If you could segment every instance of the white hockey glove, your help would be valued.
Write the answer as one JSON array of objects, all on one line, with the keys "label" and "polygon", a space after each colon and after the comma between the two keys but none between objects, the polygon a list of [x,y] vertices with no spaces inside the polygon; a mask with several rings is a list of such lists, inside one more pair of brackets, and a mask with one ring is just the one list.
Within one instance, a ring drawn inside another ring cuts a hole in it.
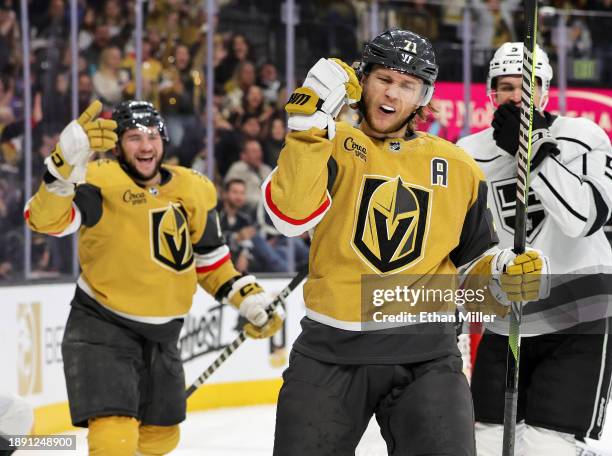
[{"label": "white hockey glove", "polygon": [[491,279],[489,283],[490,292],[501,305],[510,306],[512,302],[520,302],[535,301],[548,297],[550,293],[550,271],[548,258],[538,250],[527,248],[526,252],[517,256],[510,247],[497,252],[491,262]]},{"label": "white hockey glove", "polygon": [[239,313],[249,321],[244,327],[246,334],[250,337],[256,339],[268,338],[277,332],[282,326],[284,315],[280,306],[269,316],[265,308],[272,302],[271,298],[256,281],[254,276],[248,274],[234,282],[228,294],[227,299],[231,304],[239,310]]},{"label": "white hockey glove", "polygon": [[50,156],[45,159],[45,163],[51,175],[63,182],[74,184],[84,182],[87,163],[93,151],[105,151],[115,147],[118,138],[114,130],[117,126],[114,120],[96,119],[102,108],[102,104],[96,100],[75,120],[69,123],[61,133],[59,141]]},{"label": "white hockey glove", "polygon": [[285,107],[285,111],[289,114],[288,127],[292,130],[303,131],[314,127],[328,130],[328,138],[332,140],[335,135],[335,119],[345,103],[351,104],[361,100],[361,87],[353,69],[341,60],[337,59],[327,59],[321,58],[309,71],[302,87],[296,89],[290,97]]}]

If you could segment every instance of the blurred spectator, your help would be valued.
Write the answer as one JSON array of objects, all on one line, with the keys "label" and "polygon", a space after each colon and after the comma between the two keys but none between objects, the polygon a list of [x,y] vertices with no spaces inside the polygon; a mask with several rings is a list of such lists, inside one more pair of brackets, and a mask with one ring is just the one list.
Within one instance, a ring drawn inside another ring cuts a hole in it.
[{"label": "blurred spectator", "polygon": [[4,73],[9,66],[14,66],[18,64],[20,60],[19,44],[20,38],[20,30],[15,11],[11,10],[7,4],[6,0],[0,1],[0,72]]},{"label": "blurred spectator", "polygon": [[67,70],[56,73],[55,78],[55,83],[47,90],[42,92],[42,115],[43,119],[48,119],[65,125],[72,119],[71,104],[69,101],[71,96],[69,92],[69,75]]},{"label": "blurred spectator", "polygon": [[426,37],[432,41],[437,40],[439,32],[439,23],[441,16],[441,11],[442,7],[439,5],[430,4],[425,0],[413,0],[415,1],[406,2],[393,9],[392,13],[396,16],[395,20],[400,28],[407,29]]},{"label": "blurred spectator", "polygon": [[21,179],[16,168],[2,165],[0,168],[0,279],[9,279],[21,273],[23,265],[23,224],[22,209],[24,205]]},{"label": "blurred spectator", "polygon": [[194,161],[197,158],[205,160],[206,154],[206,112],[204,111],[196,121],[195,127],[191,128],[185,129],[181,142],[178,147],[172,150],[173,155],[176,156],[179,165],[196,169],[203,174],[207,174],[205,164],[201,162],[194,166]]},{"label": "blurred spectator", "polygon": [[82,20],[79,27],[78,38],[78,46],[79,50],[84,50],[88,48],[93,43],[96,26],[96,13],[95,9],[91,6],[87,6],[85,9]]},{"label": "blurred spectator", "polygon": [[3,74],[0,78],[0,131],[6,125],[14,121],[15,119],[15,114],[13,109],[13,105],[15,101],[14,94],[14,89],[15,83],[13,78],[7,74]]},{"label": "blurred spectator", "polygon": [[46,14],[33,15],[40,20],[32,19],[32,24],[38,29],[35,34],[37,38],[47,39],[53,37],[67,37],[69,28],[64,0],[50,0]]},{"label": "blurred spectator", "polygon": [[242,124],[242,119],[248,115],[256,117],[256,118],[261,125],[266,123],[274,112],[274,109],[266,103],[261,89],[259,86],[253,85],[248,87],[243,97],[241,114],[234,116],[234,119],[230,118],[230,122],[236,125]]},{"label": "blurred spectator", "polygon": [[190,53],[188,47],[181,44],[176,47],[174,55],[174,66],[165,71],[160,88],[160,101],[161,111],[167,122],[171,144],[177,146],[181,143],[185,129],[196,128],[198,116],[204,106],[204,95],[203,76],[201,70],[192,68]]},{"label": "blurred spectator", "polygon": [[216,69],[215,78],[215,83],[224,86],[235,74],[236,68],[240,63],[254,60],[252,50],[250,44],[244,35],[238,33],[233,35],[230,41],[229,52]]},{"label": "blurred spectator", "polygon": [[258,85],[262,87],[265,102],[272,106],[276,104],[281,86],[281,82],[278,78],[278,71],[275,65],[271,62],[265,62],[260,67],[258,76]]},{"label": "blurred spectator", "polygon": [[264,161],[272,168],[276,167],[279,155],[284,144],[286,133],[287,135],[286,123],[285,119],[280,117],[273,117],[270,122],[269,127],[269,131],[263,143],[264,153]]},{"label": "blurred spectator", "polygon": [[217,130],[218,142],[215,148],[215,156],[217,164],[217,168],[221,177],[224,177],[233,163],[239,160],[240,154],[244,141],[251,139],[258,140],[261,132],[261,125],[256,116],[247,114],[242,119],[242,123],[239,131],[231,129]]},{"label": "blurred spectator", "polygon": [[102,18],[101,22],[108,26],[110,38],[122,43],[129,37],[129,29],[125,30],[127,25],[124,12],[119,1],[117,0],[106,0],[104,4]]},{"label": "blurred spectator", "polygon": [[[163,69],[161,63],[153,54],[153,48],[149,38],[144,38],[142,44],[142,65],[141,69],[142,85],[142,99],[150,101],[156,106],[160,106],[159,93],[159,87],[161,82]],[[135,55],[131,55],[124,60],[124,64],[129,68],[132,76],[131,79],[135,81],[136,69],[136,62]]]},{"label": "blurred spectator", "polygon": [[105,106],[105,110],[110,110],[122,100],[129,81],[129,77],[121,67],[121,62],[122,56],[120,48],[116,46],[109,46],[102,51],[98,70],[94,74],[92,79],[95,96],[99,98]]},{"label": "blurred spectator", "polygon": [[514,26],[513,14],[515,13],[516,1],[484,0],[475,0],[474,17],[476,25],[473,29],[475,46],[485,48],[496,48],[509,41],[517,41]]},{"label": "blurred spectator", "polygon": [[224,185],[222,196],[222,202],[219,208],[220,220],[220,225],[232,253],[232,260],[240,272],[250,271],[255,272],[287,272],[286,260],[271,247],[258,232],[248,212],[245,212],[247,195],[245,182],[239,179],[230,179]]},{"label": "blurred spectator", "polygon": [[243,114],[243,98],[248,89],[256,83],[256,74],[254,64],[248,61],[244,61],[237,65],[233,79],[227,83],[225,88],[227,93],[223,101],[224,109],[223,113],[226,118],[231,119]]},{"label": "blurred spectator", "polygon": [[84,56],[87,63],[89,74],[94,74],[100,61],[102,52],[111,44],[111,39],[109,27],[105,24],[97,24],[94,30],[94,34],[92,43],[89,46],[82,54]]},{"label": "blurred spectator", "polygon": [[261,185],[266,178],[271,173],[272,169],[263,162],[263,150],[258,140],[250,139],[245,141],[240,154],[240,160],[232,164],[225,177],[225,182],[235,179],[239,179],[244,181],[246,185],[247,197],[247,205],[254,211],[261,202]]},{"label": "blurred spectator", "polygon": [[576,57],[590,57],[591,55],[592,45],[591,34],[585,21],[579,17],[574,17],[569,20],[569,23],[567,29],[568,37],[567,42],[569,55]]},{"label": "blurred spectator", "polygon": [[87,72],[81,72],[78,76],[78,113],[83,112],[89,105],[92,102],[94,94],[93,93],[93,84],[92,79]]}]

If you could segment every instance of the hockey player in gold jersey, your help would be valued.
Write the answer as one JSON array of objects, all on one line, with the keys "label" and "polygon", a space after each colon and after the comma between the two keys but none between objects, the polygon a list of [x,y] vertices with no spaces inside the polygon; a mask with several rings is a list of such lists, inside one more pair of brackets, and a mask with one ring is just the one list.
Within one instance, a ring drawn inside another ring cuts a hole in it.
[{"label": "hockey player in gold jersey", "polygon": [[[302,86],[291,95],[287,104],[289,133],[276,168],[263,186],[266,208],[278,229],[291,237],[312,229],[309,277],[303,289],[307,315],[302,321],[302,332],[295,343],[278,401],[274,456],[352,456],[372,414],[376,415],[390,455],[475,455],[472,403],[454,332],[435,324],[383,330],[371,320],[371,308],[362,296],[369,276],[412,280],[416,277],[455,275],[460,268],[498,277],[503,296],[523,301],[539,295],[540,277],[547,260],[534,250],[517,257],[512,251],[495,249],[497,238],[487,206],[486,182],[476,163],[459,148],[437,137],[414,131],[412,121],[431,100],[438,69],[430,41],[412,32],[392,29],[378,36],[366,46],[357,72],[338,59],[320,59],[310,70]],[[364,117],[358,129],[334,120],[345,103],[357,103]]]},{"label": "hockey player in gold jersey", "polygon": [[[184,420],[186,407],[184,374],[177,346],[178,336],[198,283],[210,294],[235,306],[248,321],[245,329],[252,338],[270,337],[283,324],[280,315],[268,316],[265,309],[270,300],[252,276],[241,276],[231,263],[229,251],[222,237],[216,211],[217,197],[213,184],[199,173],[182,167],[162,165],[164,146],[168,139],[163,120],[150,103],[138,101],[122,102],[113,113],[112,120],[97,119],[102,105],[96,100],[82,115],[63,130],[58,144],[46,162],[47,170],[39,190],[26,205],[25,217],[32,230],[58,236],[78,232],[81,273],[64,335],[62,353],[72,421],[74,425],[89,427],[88,441],[91,456],[163,455],[171,451],[179,441],[179,423]],[[88,161],[92,151],[103,151],[113,149],[116,160]]]}]

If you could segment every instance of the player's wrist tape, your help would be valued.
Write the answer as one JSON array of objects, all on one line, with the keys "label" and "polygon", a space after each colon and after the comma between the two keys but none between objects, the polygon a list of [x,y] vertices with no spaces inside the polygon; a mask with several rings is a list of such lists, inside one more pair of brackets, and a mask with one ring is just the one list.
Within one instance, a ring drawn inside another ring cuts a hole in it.
[{"label": "player's wrist tape", "polygon": [[324,102],[317,94],[314,90],[308,87],[300,87],[293,92],[285,106],[285,111],[289,114],[312,115],[318,110],[322,110]]}]

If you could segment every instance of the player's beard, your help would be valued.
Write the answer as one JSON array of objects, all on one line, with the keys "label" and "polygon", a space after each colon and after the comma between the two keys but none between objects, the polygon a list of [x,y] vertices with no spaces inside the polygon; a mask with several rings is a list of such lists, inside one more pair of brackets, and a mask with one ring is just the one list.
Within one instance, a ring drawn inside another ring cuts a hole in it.
[{"label": "player's beard", "polygon": [[136,180],[144,182],[148,181],[154,178],[160,171],[161,166],[165,155],[165,150],[156,162],[153,171],[149,175],[145,175],[138,170],[135,164],[131,163],[125,159],[125,154],[120,145],[119,150],[118,160],[120,164],[127,174]]},{"label": "player's beard", "polygon": [[404,119],[398,121],[387,128],[383,129],[374,126],[374,122],[371,109],[368,100],[367,93],[367,89],[364,88],[361,99],[360,104],[361,111],[369,127],[374,131],[381,134],[388,134],[393,133],[399,130],[410,121],[413,117],[412,113]]}]

